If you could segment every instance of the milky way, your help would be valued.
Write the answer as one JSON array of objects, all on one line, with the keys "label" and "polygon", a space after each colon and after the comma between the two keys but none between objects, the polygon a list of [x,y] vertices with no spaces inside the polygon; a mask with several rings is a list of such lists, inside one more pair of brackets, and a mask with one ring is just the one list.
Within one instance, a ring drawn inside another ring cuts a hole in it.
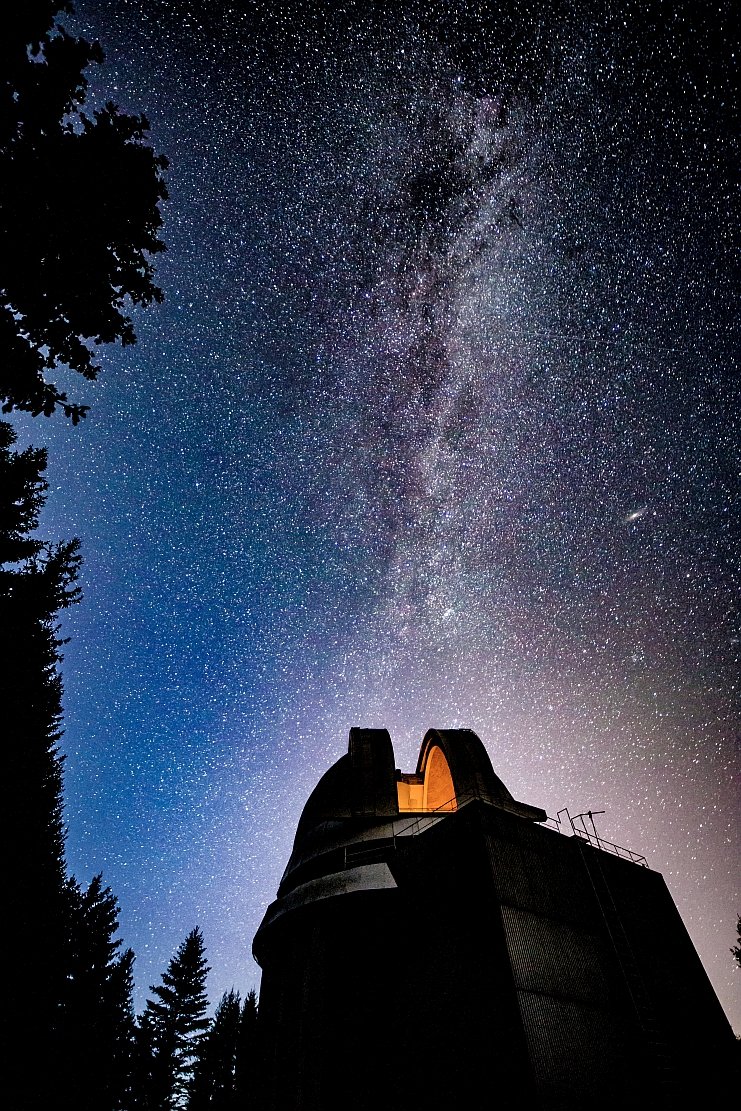
[{"label": "milky way", "polygon": [[472,5],[362,6],[311,18],[298,6],[145,3],[94,0],[78,5],[75,27],[103,42],[108,62],[93,80],[96,92],[149,115],[154,145],[170,158],[162,307],[137,316],[138,347],[106,353],[100,383],[69,386],[93,406],[85,424],[24,422],[52,454],[46,532],[83,538],[85,601],[66,623],[66,799],[71,867],[83,878],[101,869],[121,901],[124,940],[135,948],[140,997],[195,922],[204,929],[212,968],[211,995],[258,982],[249,943],[285,865],[300,808],[319,774],[344,751],[350,725],[387,725],[406,771],[428,726],[471,726],[482,736],[498,773],[516,796],[548,810],[606,810],[599,832],[642,853],[665,877],[729,1016],[741,1024],[738,978],[729,951],[740,906],[738,820],[738,431],[735,117],[730,4],[715,11],[711,27],[688,6],[614,5],[601,23],[579,5],[518,5],[510,18]]}]

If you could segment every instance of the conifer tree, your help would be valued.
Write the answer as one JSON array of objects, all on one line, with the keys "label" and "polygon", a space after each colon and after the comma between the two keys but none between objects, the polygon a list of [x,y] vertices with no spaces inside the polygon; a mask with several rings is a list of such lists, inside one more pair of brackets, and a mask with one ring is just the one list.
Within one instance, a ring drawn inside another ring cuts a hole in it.
[{"label": "conifer tree", "polygon": [[197,926],[179,947],[161,978],[161,983],[150,988],[155,998],[147,1001],[138,1036],[138,1088],[136,1104],[147,1111],[171,1111],[185,1106],[191,1087],[194,1064],[198,1054],[200,1040],[209,1023],[206,1014],[208,1003],[204,985],[208,971],[202,934]]},{"label": "conifer tree", "polygon": [[[46,492],[44,450],[13,451],[14,430],[4,421],[0,425],[0,712],[4,726],[5,816],[12,851],[6,854],[4,932],[7,988],[3,1007],[4,1089],[15,1111],[47,1111],[51,1106],[106,1109],[120,1105],[131,1026],[131,952],[115,956],[115,899],[97,878],[85,893],[67,877],[62,801],[60,640],[57,615],[80,598],[76,583],[80,560],[77,540],[48,546],[33,536]],[[161,250],[159,202],[167,196],[161,173],[167,163],[147,146],[147,119],[122,113],[111,102],[85,113],[86,66],[103,61],[100,47],[66,32],[57,17],[73,9],[68,0],[27,0],[5,20],[0,41],[0,378],[1,410],[50,414],[59,408],[76,423],[87,407],[70,401],[47,376],[60,363],[92,379],[98,374],[94,347],[108,342],[135,342],[128,306],[162,300],[154,283],[151,256]],[[89,1068],[86,1092],[71,1063],[84,1054]]]},{"label": "conifer tree", "polygon": [[188,1111],[231,1111],[235,1106],[236,1064],[241,1015],[241,1003],[239,994],[233,990],[224,993],[216,1009],[213,1022],[201,1041],[195,1068],[188,1107]]},{"label": "conifer tree", "polygon": [[116,898],[97,875],[85,891],[73,879],[68,882],[69,905],[67,979],[55,1041],[59,1057],[59,1072],[72,1105],[79,1111],[117,1111],[128,1103],[134,1022],[132,997],[134,956],[131,950],[118,954],[121,943],[115,936],[118,930],[118,907]]},{"label": "conifer tree", "polygon": [[[5,1006],[3,1010],[4,1084],[15,1110],[33,1111],[67,1105],[79,1111],[116,1111],[123,1106],[128,1079],[132,1027],[131,976],[133,953],[118,954],[116,899],[97,876],[85,892],[66,875],[62,759],[57,747],[61,734],[61,646],[57,622],[58,612],[79,599],[76,581],[79,559],[76,541],[50,546],[33,537],[45,498],[46,453],[32,448],[14,452],[15,433],[8,423],[0,421],[0,709],[5,727],[4,765],[6,778],[5,814],[14,851],[6,855],[4,939],[12,959],[7,962]],[[32,1051],[33,1069],[27,1066]]]},{"label": "conifer tree", "polygon": [[[29,448],[21,453],[12,450],[16,437],[10,425],[0,421],[0,708],[4,723],[5,819],[14,850],[6,855],[4,924],[7,961],[3,1040],[7,1059],[5,1079],[18,1108],[46,1107],[57,1088],[48,1059],[67,982],[69,896],[64,852],[65,838],[62,809],[62,759],[57,748],[61,733],[62,682],[58,670],[62,640],[58,637],[57,614],[79,598],[76,580],[80,560],[76,541],[49,546],[32,537],[45,496],[45,452]],[[35,1046],[36,1066],[30,1075],[25,1065],[29,1045]]]},{"label": "conifer tree", "polygon": [[158,205],[167,195],[161,173],[167,162],[147,145],[147,118],[123,113],[110,101],[86,113],[87,67],[103,62],[101,46],[68,33],[58,16],[73,9],[69,0],[24,0],[4,22],[0,43],[0,295],[0,397],[5,413],[15,409],[50,415],[59,407],[77,423],[87,407],[71,401],[46,375],[61,363],[90,379],[99,373],[93,346],[111,342],[134,343],[135,337],[129,307],[163,300],[155,283],[151,256],[165,248],[157,234],[162,221]]},{"label": "conifer tree", "polygon": [[131,1079],[131,1090],[129,1104],[132,1111],[148,1111],[153,1107],[154,1067],[154,1031],[150,1017],[145,1012],[139,1019],[135,1026]]},{"label": "conifer tree", "polygon": [[259,1106],[261,1086],[261,1073],[258,1034],[258,1004],[256,992],[252,989],[246,996],[242,1008],[238,1033],[235,1069],[235,1107],[244,1111]]}]

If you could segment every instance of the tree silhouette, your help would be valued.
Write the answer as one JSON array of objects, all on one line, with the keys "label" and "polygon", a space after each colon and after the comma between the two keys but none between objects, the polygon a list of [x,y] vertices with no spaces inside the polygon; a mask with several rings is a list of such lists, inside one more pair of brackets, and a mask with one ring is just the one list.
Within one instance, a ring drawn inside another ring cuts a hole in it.
[{"label": "tree silhouette", "polygon": [[217,1007],[212,1024],[200,1043],[188,1104],[188,1111],[247,1111],[259,1104],[259,1055],[257,1039],[257,997],[254,990],[249,991],[242,1006],[239,994],[234,989],[224,994]]},{"label": "tree silhouette", "polygon": [[252,989],[246,996],[242,1008],[238,1033],[235,1069],[235,1107],[245,1109],[259,1105],[261,1088],[261,1062],[258,1038],[258,1004],[256,992]]},{"label": "tree silhouette", "polygon": [[118,930],[118,901],[97,875],[84,892],[73,879],[68,882],[69,908],[67,978],[54,1040],[58,1061],[58,1076],[70,1106],[80,1111],[117,1111],[128,1103],[134,1028],[132,995],[134,954],[130,949],[118,956],[121,943],[115,936]]},{"label": "tree silhouette", "polygon": [[[77,575],[79,560],[76,541],[49,547],[33,537],[46,494],[46,453],[32,448],[14,452],[15,433],[7,422],[0,422],[0,700],[5,728],[6,818],[14,847],[6,862],[5,942],[12,959],[7,962],[3,1036],[6,1053],[5,1084],[17,1108],[45,1108],[53,1104],[74,1106],[79,1111],[118,1111],[127,1089],[133,1020],[131,998],[133,953],[119,954],[117,901],[98,875],[85,891],[66,875],[62,760],[57,747],[61,734],[61,642],[57,626],[58,612],[78,600]],[[28,1070],[29,1048],[33,1047],[34,1069]]]},{"label": "tree silhouette", "polygon": [[[12,451],[15,435],[10,425],[0,421],[0,701],[5,729],[6,817],[14,851],[8,854],[4,928],[8,960],[2,1037],[6,1054],[5,1089],[17,1111],[40,1111],[54,1105],[112,1111],[127,1103],[133,1018],[131,1002],[133,953],[118,954],[116,899],[97,876],[86,890],[67,878],[62,796],[60,640],[57,615],[80,598],[76,582],[80,560],[77,540],[49,546],[33,536],[46,495],[45,451]],[[167,196],[161,174],[167,163],[146,145],[148,124],[144,116],[126,115],[109,102],[86,114],[87,67],[104,59],[99,46],[68,34],[57,20],[72,5],[56,0],[28,0],[5,21],[0,42],[0,403],[4,412],[15,410],[50,415],[59,407],[75,424],[86,411],[46,378],[61,363],[90,379],[97,375],[95,345],[136,340],[127,307],[162,300],[154,281],[151,256],[161,250],[159,202]]]},{"label": "tree silhouette", "polygon": [[155,998],[147,1001],[138,1036],[138,1090],[135,1103],[148,1111],[167,1111],[185,1106],[189,1092],[201,1037],[209,1025],[206,1013],[208,1002],[205,991],[205,982],[208,971],[202,934],[197,926],[179,947],[161,978],[161,984],[149,988]]},{"label": "tree silhouette", "polygon": [[241,1011],[240,995],[232,989],[223,995],[216,1009],[213,1021],[200,1044],[187,1111],[229,1111],[236,1106],[235,1091],[236,1061],[240,1027]]},{"label": "tree silhouette", "polygon": [[[75,584],[79,565],[77,541],[48,546],[28,535],[35,530],[45,496],[46,453],[38,450],[14,451],[15,433],[6,422],[0,422],[0,701],[4,725],[5,817],[14,848],[6,858],[5,940],[8,954],[3,1030],[7,1064],[5,1080],[19,1107],[45,1106],[56,1087],[49,1059],[68,976],[70,902],[64,853],[65,835],[62,810],[62,761],[57,746],[61,733],[61,678],[56,667],[61,659],[57,622],[58,612],[77,601],[80,593]],[[37,1066],[30,1075],[24,1063],[29,1044],[36,1046]]]},{"label": "tree silhouette", "polygon": [[46,378],[46,372],[63,363],[90,379],[97,377],[94,345],[113,342],[134,343],[135,336],[126,305],[146,305],[163,298],[153,279],[151,256],[165,247],[158,237],[161,220],[158,204],[168,195],[161,174],[167,163],[145,143],[149,125],[144,115],[125,115],[110,101],[88,114],[83,110],[88,83],[83,70],[104,60],[100,46],[70,35],[58,22],[59,14],[72,11],[72,5],[54,0],[25,0],[4,23],[0,44],[0,359],[0,395],[4,413],[16,409],[49,415],[59,408],[76,423],[88,407],[69,401],[66,394]]},{"label": "tree silhouette", "polygon": [[741,915],[739,915],[737,919],[737,941],[736,945],[732,946],[730,950],[739,966],[741,967]]}]

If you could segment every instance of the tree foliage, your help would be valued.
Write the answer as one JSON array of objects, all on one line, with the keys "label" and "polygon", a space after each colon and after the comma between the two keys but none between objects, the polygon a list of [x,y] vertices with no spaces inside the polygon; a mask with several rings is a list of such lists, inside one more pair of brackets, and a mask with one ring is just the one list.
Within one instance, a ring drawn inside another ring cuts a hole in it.
[{"label": "tree foliage", "polygon": [[235,1108],[245,1109],[258,1106],[260,1102],[261,1084],[261,1058],[258,1037],[258,999],[255,991],[251,990],[246,996],[242,1008],[237,1039],[235,1070]]},{"label": "tree foliage", "polygon": [[260,1068],[257,1035],[257,998],[254,990],[249,992],[242,1005],[238,991],[231,990],[223,995],[215,1013],[213,1022],[200,1044],[187,1111],[246,1111],[258,1105]]},{"label": "tree foliage", "polygon": [[161,983],[150,988],[154,998],[149,999],[140,1023],[138,1038],[138,1082],[137,1105],[150,1111],[167,1111],[185,1106],[190,1089],[201,1038],[209,1023],[206,1014],[208,1003],[205,984],[208,968],[201,931],[196,927],[179,947],[161,978]]},{"label": "tree foliage", "polygon": [[[76,541],[49,546],[33,536],[46,495],[46,453],[32,448],[14,451],[15,433],[9,424],[0,421],[0,699],[5,727],[6,819],[14,842],[6,863],[5,940],[9,955],[4,1013],[5,1083],[18,1109],[40,1109],[55,1105],[76,1107],[77,1111],[120,1111],[127,1091],[133,1019],[131,998],[133,954],[119,954],[117,902],[98,875],[85,891],[67,875],[63,813],[63,761],[58,749],[62,719],[61,640],[58,629],[58,613],[78,600],[77,576],[80,559]],[[27,1068],[30,1050],[34,1056],[34,1069]]]},{"label": "tree foliage", "polygon": [[21,453],[11,450],[16,438],[10,425],[0,421],[0,694],[9,743],[6,747],[6,776],[10,787],[7,813],[18,844],[10,866],[15,882],[11,894],[19,899],[24,884],[32,881],[43,905],[60,898],[66,880],[62,804],[62,761],[56,748],[61,735],[62,682],[58,669],[63,641],[58,637],[57,614],[80,599],[76,582],[80,560],[77,540],[49,546],[32,537],[46,494],[46,452],[30,448]]},{"label": "tree foliage", "polygon": [[31,1079],[19,1072],[27,1041],[49,1049],[66,983],[68,906],[62,797],[62,760],[57,748],[61,733],[62,681],[58,671],[62,641],[58,637],[57,613],[77,600],[79,592],[75,584],[79,562],[76,541],[48,547],[32,537],[45,496],[46,453],[36,450],[14,451],[15,433],[7,423],[0,421],[0,701],[4,724],[5,818],[13,840],[13,851],[7,854],[4,923],[8,962],[6,1003],[3,1014],[10,1087],[25,1088],[23,1106],[35,1106],[35,1094],[43,1104],[43,1086],[50,1081],[47,1069],[37,1069]]},{"label": "tree foliage", "polygon": [[736,944],[731,947],[731,952],[740,968],[741,966],[741,915],[739,915],[737,921],[737,935]]},{"label": "tree foliage", "polygon": [[216,1009],[213,1021],[201,1042],[195,1067],[187,1111],[230,1111],[235,1105],[235,1086],[237,1050],[241,1015],[240,995],[232,989],[223,995]]},{"label": "tree foliage", "polygon": [[165,248],[157,233],[162,223],[158,205],[167,195],[162,175],[167,162],[147,145],[148,119],[123,113],[110,101],[86,113],[87,67],[104,61],[100,46],[71,35],[58,21],[60,14],[73,11],[71,4],[50,0],[26,0],[5,23],[0,41],[0,345],[0,395],[5,413],[14,409],[49,415],[59,408],[76,423],[87,411],[47,378],[47,372],[62,363],[92,380],[98,372],[94,345],[119,341],[128,345],[136,340],[128,307],[162,300],[162,293],[155,284],[151,256]]},{"label": "tree foliage", "polygon": [[[44,450],[13,451],[15,432],[7,422],[0,422],[0,702],[5,729],[6,817],[13,847],[6,864],[5,941],[9,956],[3,1013],[4,1089],[16,1111],[40,1111],[55,1106],[94,1111],[122,1111],[130,1106],[132,1039],[132,951],[119,952],[117,901],[98,875],[86,889],[67,876],[63,814],[62,701],[60,612],[78,600],[79,542],[45,543],[34,535],[46,494]],[[167,163],[146,144],[146,117],[122,113],[110,102],[85,112],[88,67],[104,60],[100,47],[68,33],[58,20],[73,7],[59,0],[25,0],[5,22],[0,40],[0,402],[3,410],[51,415],[58,407],[76,423],[86,410],[47,378],[61,364],[91,379],[97,375],[96,344],[135,341],[130,307],[161,300],[150,258],[161,250],[159,202],[167,196],[161,174]]]},{"label": "tree foliage", "polygon": [[129,949],[119,954],[121,941],[115,936],[118,930],[118,907],[116,898],[98,874],[84,891],[74,879],[67,882],[69,915],[67,935],[66,988],[61,1004],[55,1039],[59,1076],[70,1104],[78,1111],[115,1111],[128,1106],[134,1030],[133,995],[133,951]]},{"label": "tree foliage", "polygon": [[[6,1060],[5,1085],[16,1107],[35,1111],[55,1105],[75,1107],[77,1111],[118,1111],[124,1106],[128,1089],[133,1028],[131,951],[119,954],[117,901],[98,875],[85,890],[67,875],[63,813],[63,761],[58,749],[62,719],[61,640],[58,629],[58,613],[78,600],[77,576],[80,559],[76,541],[49,546],[33,536],[46,495],[46,452],[31,448],[14,451],[15,432],[7,422],[0,422],[0,701],[5,725],[6,819],[14,841],[6,863],[5,939],[9,955],[3,1031]],[[32,1047],[35,1068],[27,1068]]]}]

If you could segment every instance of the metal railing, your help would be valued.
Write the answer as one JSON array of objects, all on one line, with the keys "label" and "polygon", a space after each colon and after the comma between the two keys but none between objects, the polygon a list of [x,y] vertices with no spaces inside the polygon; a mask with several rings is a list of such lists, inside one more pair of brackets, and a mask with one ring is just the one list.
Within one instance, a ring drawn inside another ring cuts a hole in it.
[{"label": "metal railing", "polygon": [[[415,836],[424,829],[437,822],[447,814],[453,813],[477,797],[473,792],[452,797],[434,809],[421,812],[400,829],[394,828],[394,836]],[[415,832],[410,833],[411,829]]]},{"label": "metal railing", "polygon": [[[468,803],[479,797],[476,793],[472,792],[448,800],[435,809],[418,813],[404,825],[398,827],[398,819],[390,821],[391,829],[388,837],[368,842],[360,841],[344,846],[344,868],[364,861],[371,863],[373,858],[379,859],[390,849],[395,849],[397,838],[418,835],[448,815],[457,812]],[[566,836],[575,836],[596,848],[645,867],[649,867],[645,856],[608,840],[598,834],[594,819],[605,812],[588,811],[572,816],[567,808],[561,808],[555,818],[549,817],[541,824]],[[591,831],[587,826],[587,820],[591,826]]]},{"label": "metal railing", "polygon": [[[558,811],[555,819],[549,816],[543,824],[565,835],[573,835],[588,843],[594,847],[648,868],[646,857],[634,851],[609,841],[599,835],[594,821],[595,817],[605,813],[604,811],[594,812],[590,810],[577,815],[572,816],[566,807]],[[591,832],[587,827],[587,819],[592,827]],[[562,822],[561,815],[567,816]],[[568,830],[564,827],[568,821]]]},{"label": "metal railing", "polygon": [[[642,866],[649,867],[645,856],[601,837],[597,831],[594,818],[605,813],[604,811],[588,811],[572,816],[567,808],[559,809],[556,819],[549,817],[542,824],[565,835],[569,835],[561,816],[565,814],[570,833],[597,848]],[[407,835],[414,836],[438,821],[446,814],[454,812],[469,802],[478,797],[475,793],[468,793],[447,801],[435,810],[420,814],[399,830],[395,829],[392,837]],[[587,819],[592,828],[587,828]]]}]

